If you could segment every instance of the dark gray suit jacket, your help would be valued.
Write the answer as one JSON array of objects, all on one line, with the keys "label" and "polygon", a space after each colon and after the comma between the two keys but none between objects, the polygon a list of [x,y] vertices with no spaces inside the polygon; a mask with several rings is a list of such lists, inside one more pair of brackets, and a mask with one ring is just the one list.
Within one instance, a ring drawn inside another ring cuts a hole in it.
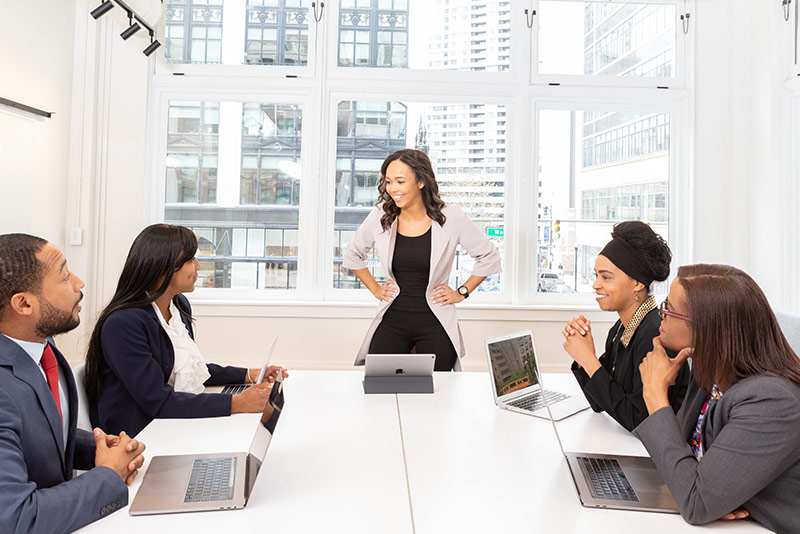
[{"label": "dark gray suit jacket", "polygon": [[660,409],[643,421],[634,431],[644,444],[667,484],[685,521],[703,525],[739,508],[747,509],[751,517],[769,529],[782,533],[800,533],[800,386],[781,378],[757,376],[735,379],[719,401],[711,401],[701,431],[704,454],[701,461],[697,461],[688,443],[707,393],[692,381],[686,399],[677,415],[667,408]]},{"label": "dark gray suit jacket", "polygon": [[[46,381],[39,368],[21,347],[0,334],[0,532],[56,534],[73,531],[126,505],[128,501],[128,489],[118,474],[106,467],[94,467],[95,442],[92,434],[76,428],[78,405],[74,379],[68,364],[49,339],[59,364],[59,371],[65,378],[69,403],[69,434],[65,445],[60,416]],[[86,473],[73,479],[73,469],[91,469]]]}]

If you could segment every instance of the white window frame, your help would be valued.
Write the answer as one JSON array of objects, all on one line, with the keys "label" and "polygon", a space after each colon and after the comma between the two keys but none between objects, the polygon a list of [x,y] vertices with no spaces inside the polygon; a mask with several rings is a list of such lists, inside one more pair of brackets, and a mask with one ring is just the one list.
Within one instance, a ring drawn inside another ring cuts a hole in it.
[{"label": "white window frame", "polygon": [[[623,87],[660,88],[678,89],[686,87],[687,57],[687,36],[683,32],[680,17],[686,11],[693,12],[694,0],[609,0],[616,3],[625,3],[667,5],[674,5],[676,9],[676,48],[675,53],[676,73],[675,77],[627,77],[604,75],[544,74],[538,72],[538,38],[540,26],[540,0],[531,0],[533,9],[537,13],[533,17],[533,27],[531,33],[531,44],[530,83],[534,85],[541,85],[548,86],[557,85]],[[588,0],[545,0],[561,2],[576,2],[583,3]],[[693,31],[694,23],[690,16],[689,29],[689,35]],[[590,0],[601,3],[605,0]]]},{"label": "white window frame", "polygon": [[424,86],[433,83],[488,84],[518,84],[527,81],[526,68],[528,54],[530,33],[525,25],[524,16],[520,16],[527,5],[526,0],[510,0],[511,24],[510,67],[508,71],[492,72],[479,72],[433,69],[355,67],[343,67],[338,65],[338,25],[340,0],[330,0],[325,6],[327,19],[326,32],[327,53],[325,58],[328,69],[328,80],[348,80],[354,78],[381,81],[393,81],[405,84],[420,84]]},{"label": "white window frame", "polygon": [[785,232],[784,253],[787,263],[783,269],[783,289],[786,311],[800,313],[800,281],[797,276],[800,264],[800,155],[796,149],[800,142],[800,78],[795,78],[786,83],[786,87],[789,92],[788,118],[784,134],[786,141],[784,148],[786,159],[784,178],[784,187],[785,195],[783,208],[786,215],[785,220],[781,225]]},{"label": "white window frame", "polygon": [[[308,10],[308,25],[309,29],[308,44],[308,60],[305,66],[274,65],[220,64],[199,64],[170,62],[166,61],[164,52],[159,51],[155,63],[155,75],[200,75],[230,77],[243,75],[242,69],[246,69],[247,76],[251,77],[272,79],[277,78],[315,78],[317,71],[317,41],[320,31],[320,24],[315,22],[313,9],[310,5],[311,0],[302,0]],[[241,42],[241,56],[245,55],[246,21],[246,12],[247,0],[220,0],[223,5],[223,31],[222,35],[223,55],[225,50],[225,35],[226,21],[239,12],[245,12],[244,29]],[[159,25],[157,37],[162,44],[166,44],[166,22]],[[162,13],[162,22],[167,19],[164,15],[166,8],[165,3]]]}]

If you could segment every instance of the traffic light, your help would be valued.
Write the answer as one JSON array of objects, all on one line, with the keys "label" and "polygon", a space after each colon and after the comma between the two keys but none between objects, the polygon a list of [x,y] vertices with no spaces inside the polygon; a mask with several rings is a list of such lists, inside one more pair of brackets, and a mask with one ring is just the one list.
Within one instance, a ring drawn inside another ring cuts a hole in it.
[{"label": "traffic light", "polygon": [[560,220],[556,219],[555,221],[554,219],[553,236],[553,240],[561,238],[560,233]]}]

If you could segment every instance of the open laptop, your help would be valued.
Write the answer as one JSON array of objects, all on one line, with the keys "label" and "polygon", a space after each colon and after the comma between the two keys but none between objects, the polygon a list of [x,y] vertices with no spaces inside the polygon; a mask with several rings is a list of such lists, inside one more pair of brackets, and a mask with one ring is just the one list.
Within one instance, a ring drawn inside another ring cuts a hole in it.
[{"label": "open laptop", "polygon": [[[549,416],[561,451],[567,461],[570,472],[581,502],[584,507],[674,513],[678,513],[677,505],[653,462],[649,457],[571,452],[565,451],[559,435],[554,416]],[[549,404],[545,411],[549,412]]]},{"label": "open laptop", "polygon": [[284,403],[282,375],[278,375],[262,414],[256,426],[255,434],[248,452],[160,456],[153,457],[130,509],[130,515],[142,515],[202,511],[238,509],[246,506],[269,446]]},{"label": "open laptop", "polygon": [[540,385],[538,378],[538,366],[532,331],[524,331],[485,340],[486,351],[489,363],[489,373],[496,405],[504,409],[547,419],[547,405],[549,401],[553,419],[560,420],[588,408],[588,402],[583,398],[556,391],[544,390]]},{"label": "open laptop", "polygon": [[[232,385],[216,386],[205,388],[204,392],[209,393],[221,393],[234,395],[242,392],[253,384],[230,384]],[[279,331],[273,339],[273,340],[268,349],[259,374],[255,384],[261,383],[267,371],[275,345],[279,336]]]}]

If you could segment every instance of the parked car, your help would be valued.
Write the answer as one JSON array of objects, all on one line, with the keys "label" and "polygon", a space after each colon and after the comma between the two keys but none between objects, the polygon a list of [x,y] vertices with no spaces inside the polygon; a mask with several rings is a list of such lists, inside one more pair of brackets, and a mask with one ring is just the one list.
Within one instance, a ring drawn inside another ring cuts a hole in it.
[{"label": "parked car", "polygon": [[565,283],[556,273],[548,272],[541,272],[538,276],[538,282],[537,287],[539,292],[544,292],[563,291],[563,287]]}]

